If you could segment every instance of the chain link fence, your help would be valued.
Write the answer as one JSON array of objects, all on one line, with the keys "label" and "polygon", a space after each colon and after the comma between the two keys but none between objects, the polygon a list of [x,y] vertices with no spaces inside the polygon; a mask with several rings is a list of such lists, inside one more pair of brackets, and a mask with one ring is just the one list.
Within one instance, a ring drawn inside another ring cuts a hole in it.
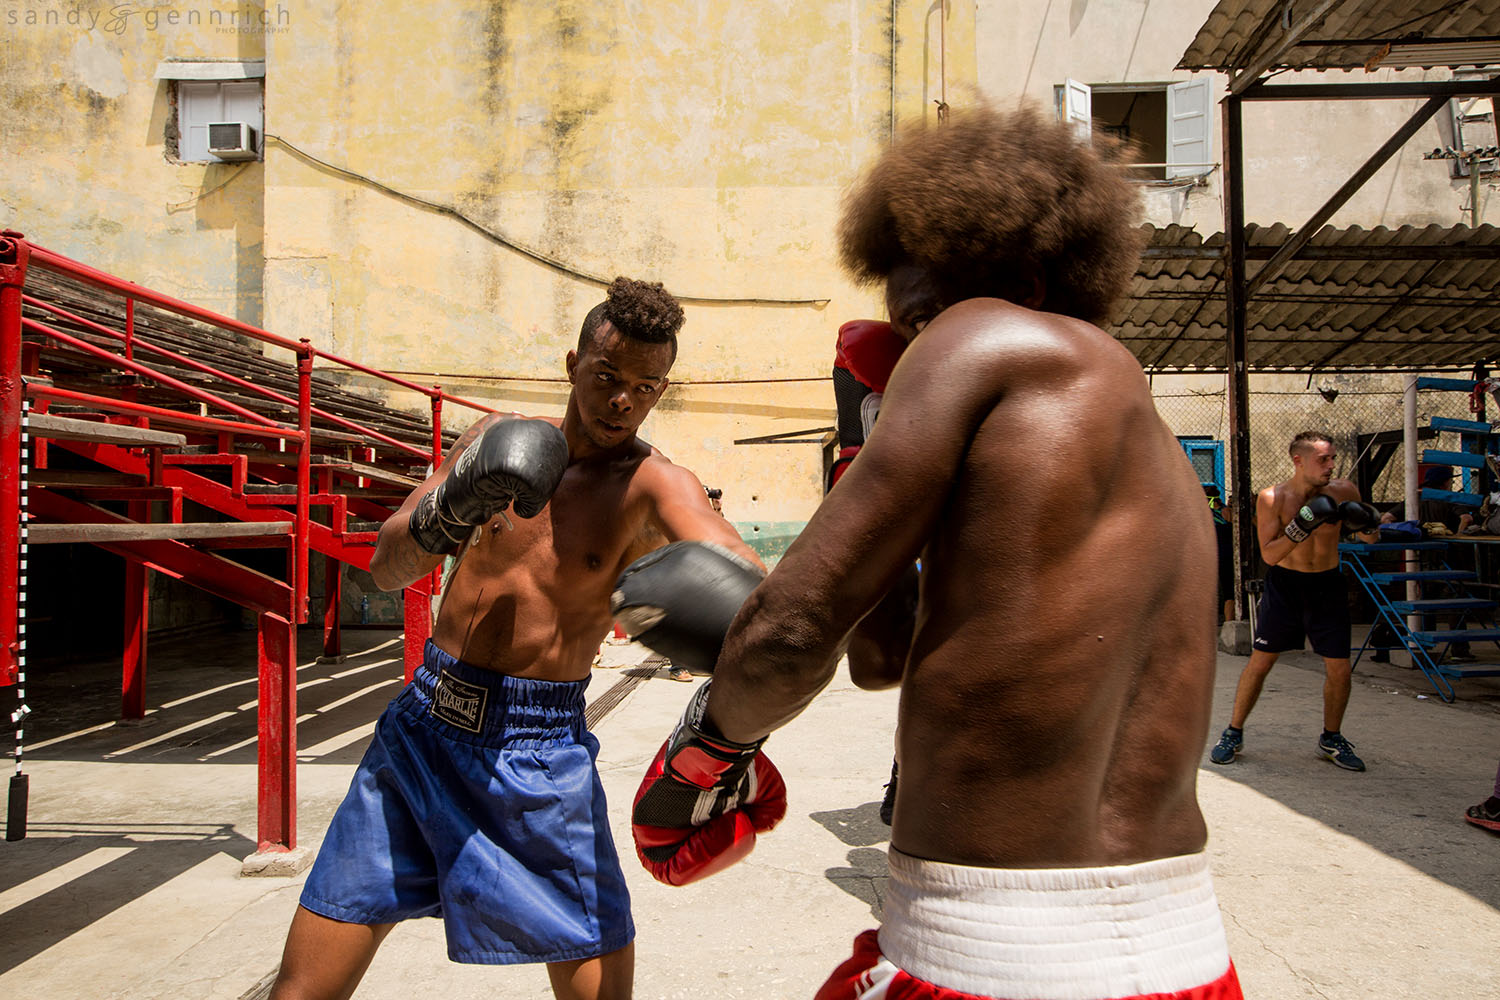
[{"label": "chain link fence", "polygon": [[[1251,376],[1249,397],[1250,467],[1252,488],[1257,491],[1289,478],[1293,470],[1286,448],[1296,434],[1310,429],[1325,432],[1334,440],[1339,456],[1336,476],[1354,479],[1363,436],[1389,431],[1399,436],[1403,426],[1402,376],[1382,375],[1318,376],[1309,385],[1305,376]],[[1221,377],[1216,388],[1203,385],[1207,377],[1177,379],[1159,376],[1152,385],[1157,410],[1175,435],[1223,442],[1227,462],[1229,423],[1227,394]],[[1460,391],[1424,390],[1417,393],[1417,421],[1419,428],[1428,427],[1433,416],[1474,421],[1469,395]],[[1404,464],[1398,447],[1381,470],[1367,499],[1377,503],[1400,503],[1404,492]],[[1460,451],[1457,434],[1445,433],[1421,443],[1421,448]],[[1376,452],[1365,437],[1367,452]],[[1227,487],[1229,480],[1227,467],[1223,470]]]}]

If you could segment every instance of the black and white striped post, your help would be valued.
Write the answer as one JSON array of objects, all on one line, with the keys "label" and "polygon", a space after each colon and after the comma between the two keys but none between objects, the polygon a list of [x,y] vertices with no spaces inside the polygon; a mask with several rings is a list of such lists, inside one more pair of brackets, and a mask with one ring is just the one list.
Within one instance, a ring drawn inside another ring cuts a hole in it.
[{"label": "black and white striped post", "polygon": [[11,713],[11,722],[14,728],[14,746],[15,770],[10,779],[7,809],[6,841],[18,841],[26,837],[29,794],[29,775],[24,772],[23,747],[25,720],[31,710],[25,699],[26,628],[27,550],[27,484],[29,469],[29,435],[27,431],[28,404],[23,401],[20,442],[21,460],[19,470],[20,510],[17,595],[16,709]]}]

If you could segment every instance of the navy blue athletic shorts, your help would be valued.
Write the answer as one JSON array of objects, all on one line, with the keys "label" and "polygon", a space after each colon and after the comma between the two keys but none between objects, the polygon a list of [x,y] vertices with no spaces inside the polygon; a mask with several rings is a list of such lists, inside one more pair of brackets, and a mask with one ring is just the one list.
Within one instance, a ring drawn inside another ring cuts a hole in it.
[{"label": "navy blue athletic shorts", "polygon": [[484,964],[566,961],[603,955],[625,946],[635,937],[628,892],[609,827],[605,798],[596,768],[598,741],[584,726],[584,681],[564,682],[519,678],[479,669],[451,657],[428,642],[424,664],[378,720],[372,741],[330,826],[299,902],[308,910],[338,921],[373,925],[424,916],[442,916],[451,961]]},{"label": "navy blue athletic shorts", "polygon": [[1253,648],[1268,652],[1280,652],[1303,649],[1305,639],[1316,654],[1327,658],[1348,658],[1350,654],[1350,623],[1345,580],[1339,567],[1316,573],[1306,573],[1272,565],[1265,576],[1264,591],[1258,605]]}]

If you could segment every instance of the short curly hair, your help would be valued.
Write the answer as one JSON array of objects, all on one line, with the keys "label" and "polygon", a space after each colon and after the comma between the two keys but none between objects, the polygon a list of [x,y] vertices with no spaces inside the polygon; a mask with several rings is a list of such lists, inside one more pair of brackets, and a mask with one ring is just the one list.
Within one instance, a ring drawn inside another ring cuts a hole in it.
[{"label": "short curly hair", "polygon": [[608,288],[606,300],[591,309],[582,323],[577,350],[582,354],[591,344],[598,328],[606,319],[626,337],[650,343],[671,343],[674,360],[677,352],[677,334],[684,322],[685,314],[681,304],[658,282],[646,282],[620,276],[613,279]]},{"label": "short curly hair", "polygon": [[1103,324],[1128,287],[1138,263],[1143,238],[1137,225],[1142,211],[1139,193],[1114,163],[1118,152],[1096,135],[1093,144],[1080,140],[1072,128],[1030,104],[1008,112],[985,104],[953,111],[947,122],[909,125],[847,195],[838,231],[842,264],[863,284],[885,280],[895,268],[908,263],[930,273],[950,301],[1014,288],[1013,279],[1033,268],[1046,283],[1043,309]]}]

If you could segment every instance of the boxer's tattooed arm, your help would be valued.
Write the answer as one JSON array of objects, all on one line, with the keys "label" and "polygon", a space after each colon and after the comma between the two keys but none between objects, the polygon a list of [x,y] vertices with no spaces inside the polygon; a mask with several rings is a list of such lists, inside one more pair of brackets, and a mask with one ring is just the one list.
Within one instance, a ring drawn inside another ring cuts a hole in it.
[{"label": "boxer's tattooed arm", "polygon": [[449,453],[445,458],[444,465],[449,467],[463,451],[476,440],[491,423],[500,418],[495,414],[490,414],[474,422],[458,439]]},{"label": "boxer's tattooed arm", "polygon": [[409,535],[391,545],[384,554],[382,578],[392,577],[405,582],[387,589],[399,589],[421,578],[441,564],[444,556],[431,554],[420,548]]}]

